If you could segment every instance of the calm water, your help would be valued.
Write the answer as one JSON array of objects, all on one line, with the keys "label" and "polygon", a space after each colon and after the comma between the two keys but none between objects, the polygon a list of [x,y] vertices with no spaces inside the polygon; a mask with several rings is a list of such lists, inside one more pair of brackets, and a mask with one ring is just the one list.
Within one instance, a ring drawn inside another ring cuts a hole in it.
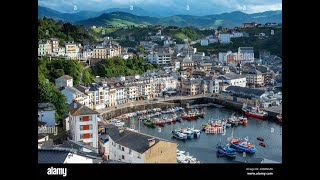
[{"label": "calm water", "polygon": [[[235,112],[235,115],[242,116],[241,112],[236,112],[230,109],[222,108],[220,109],[212,107],[205,107],[204,109],[206,113],[204,118],[199,118],[196,120],[191,121],[183,120],[174,124],[166,124],[164,127],[156,126],[156,128],[150,128],[144,125],[142,120],[140,124],[140,131],[143,133],[169,140],[173,141],[178,143],[178,149],[188,152],[203,163],[229,163],[232,161],[226,157],[222,157],[218,158],[216,155],[216,144],[221,141],[223,144],[227,144],[227,138],[231,136],[232,128],[227,128],[226,135],[218,134],[207,134],[202,131],[199,139],[194,139],[182,141],[172,138],[172,130],[184,127],[193,127],[196,129],[201,129],[201,125],[207,123],[209,119],[218,119],[230,117]],[[240,125],[234,128],[234,137],[249,137],[249,142],[253,143],[256,147],[256,154],[247,154],[245,158],[241,155],[243,154],[238,151],[235,160],[241,160],[254,157],[261,158],[265,158],[276,161],[282,162],[282,132],[281,125],[275,122],[267,120],[262,120],[249,117],[247,126]],[[139,120],[132,118],[125,123],[129,127],[134,125],[135,129],[139,129]],[[266,147],[260,146],[257,137],[263,137]]]}]

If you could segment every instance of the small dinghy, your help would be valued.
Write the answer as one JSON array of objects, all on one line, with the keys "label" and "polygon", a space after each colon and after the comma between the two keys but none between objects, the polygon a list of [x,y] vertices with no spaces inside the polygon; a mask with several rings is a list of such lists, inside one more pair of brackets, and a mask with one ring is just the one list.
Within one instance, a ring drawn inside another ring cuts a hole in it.
[{"label": "small dinghy", "polygon": [[264,138],[260,137],[258,137],[257,140],[262,141],[264,141]]},{"label": "small dinghy", "polygon": [[266,144],[261,142],[258,144],[263,147],[266,147]]}]

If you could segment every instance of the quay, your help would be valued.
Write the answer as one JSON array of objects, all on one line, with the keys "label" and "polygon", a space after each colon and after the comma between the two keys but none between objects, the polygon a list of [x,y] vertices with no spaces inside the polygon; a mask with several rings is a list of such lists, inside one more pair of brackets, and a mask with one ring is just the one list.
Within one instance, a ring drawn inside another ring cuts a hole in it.
[{"label": "quay", "polygon": [[[206,103],[218,105],[236,110],[240,111],[243,105],[243,101],[234,101],[226,98],[216,97],[209,97],[211,96],[200,94],[202,95],[188,96],[176,96],[165,98],[156,98],[156,101],[152,100],[143,100],[139,101],[131,102],[114,107],[110,107],[98,110],[97,110],[103,118],[101,118],[105,121],[114,118],[123,114],[151,108],[164,108],[178,106],[186,107],[186,103],[193,104],[204,104]],[[282,112],[282,106],[276,106],[264,109],[269,113],[270,117],[276,118],[276,116]],[[250,104],[252,103],[247,103]]]}]

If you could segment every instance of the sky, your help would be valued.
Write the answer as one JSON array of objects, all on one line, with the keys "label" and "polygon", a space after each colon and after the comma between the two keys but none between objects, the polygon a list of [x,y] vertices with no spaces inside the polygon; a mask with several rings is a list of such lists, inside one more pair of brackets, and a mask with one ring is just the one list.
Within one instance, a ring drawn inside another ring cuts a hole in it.
[{"label": "sky", "polygon": [[69,13],[81,11],[100,11],[111,8],[130,8],[130,5],[139,7],[145,10],[154,12],[159,14],[163,14],[163,16],[175,14],[205,15],[212,14],[217,14],[236,11],[241,11],[248,14],[267,11],[274,10],[282,10],[282,0],[38,0],[38,5],[50,8],[56,10],[60,12],[67,12]]}]

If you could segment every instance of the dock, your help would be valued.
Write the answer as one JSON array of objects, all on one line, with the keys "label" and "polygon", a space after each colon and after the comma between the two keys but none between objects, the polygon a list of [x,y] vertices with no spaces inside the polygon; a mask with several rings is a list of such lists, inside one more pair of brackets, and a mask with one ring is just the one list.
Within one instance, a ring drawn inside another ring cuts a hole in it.
[{"label": "dock", "polygon": [[278,106],[274,106],[266,108],[263,109],[267,112],[268,112],[269,116],[275,117],[276,116],[279,114],[282,114],[282,105]]}]

